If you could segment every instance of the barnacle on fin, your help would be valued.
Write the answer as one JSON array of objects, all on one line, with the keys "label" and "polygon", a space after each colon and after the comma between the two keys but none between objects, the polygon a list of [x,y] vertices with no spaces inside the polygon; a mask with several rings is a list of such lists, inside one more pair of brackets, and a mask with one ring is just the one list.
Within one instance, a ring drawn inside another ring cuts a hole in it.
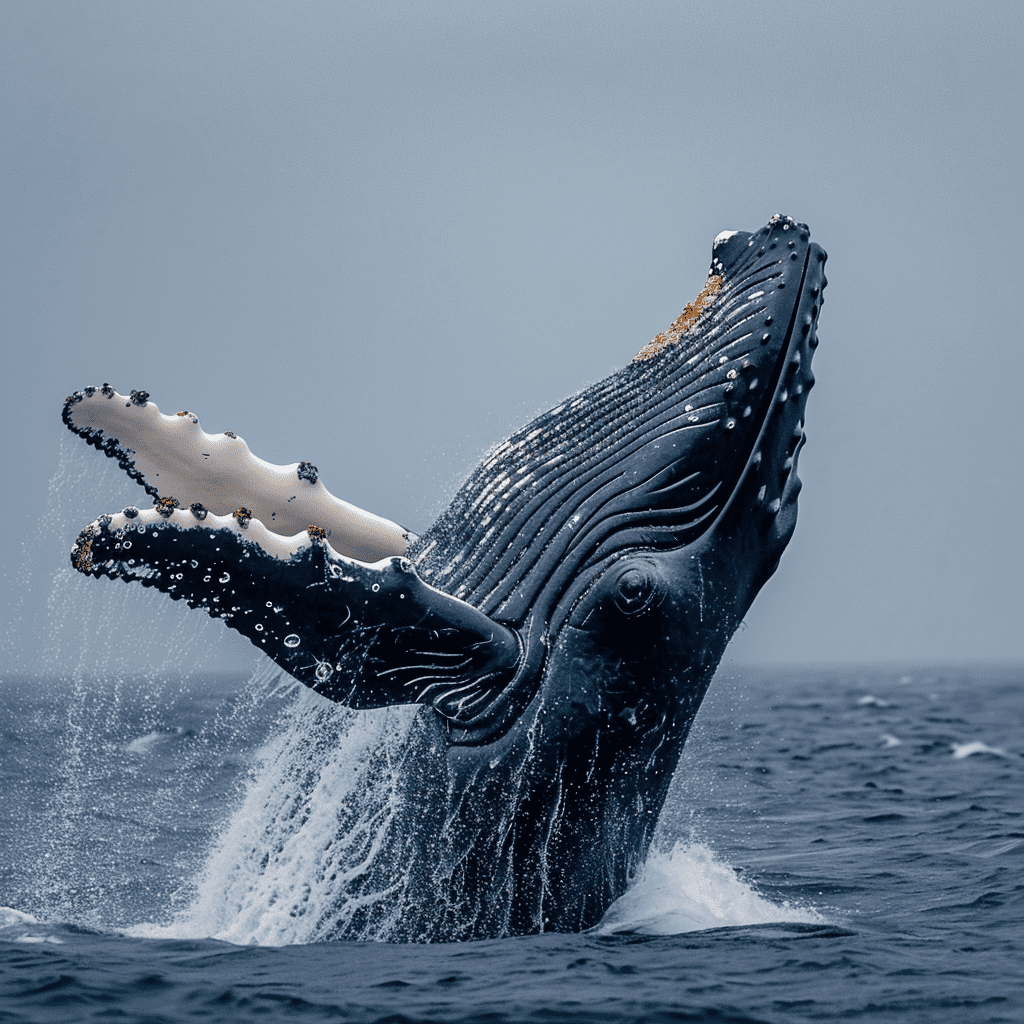
[{"label": "barnacle on fin", "polygon": [[154,506],[159,515],[164,518],[169,518],[174,510],[179,507],[179,503],[176,498],[168,496],[159,498],[154,504]]},{"label": "barnacle on fin", "polygon": [[82,531],[78,536],[73,554],[74,568],[81,573],[88,574],[92,567],[92,554],[91,550],[93,541],[95,535],[93,529],[89,527]]}]

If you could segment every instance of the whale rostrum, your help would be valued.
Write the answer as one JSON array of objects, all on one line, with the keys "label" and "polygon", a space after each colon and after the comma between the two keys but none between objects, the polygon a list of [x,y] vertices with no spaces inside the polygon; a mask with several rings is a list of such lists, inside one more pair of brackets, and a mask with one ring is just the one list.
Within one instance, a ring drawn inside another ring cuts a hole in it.
[{"label": "whale rostrum", "polygon": [[[357,923],[324,921],[323,936],[455,939],[585,928],[595,924],[642,864],[683,743],[726,644],[776,565],[794,530],[799,482],[797,471],[827,259],[804,225],[778,214],[757,232],[724,232],[715,239],[707,284],[670,328],[655,337],[624,368],[539,416],[490,451],[435,523],[421,537],[330,495],[309,462],[277,467],[256,458],[238,436],[205,434],[192,414],[163,415],[144,391],[122,396],[105,384],[70,395],[62,410],[66,426],[115,459],[155,500],[152,508],[103,515],[78,534],[71,561],[82,574],[140,581],[225,621],[301,682],[332,700],[356,709],[421,704],[405,755],[410,781],[404,826],[397,820],[382,845],[406,863],[409,881],[387,907],[369,900]],[[351,884],[382,885],[383,863]]]}]

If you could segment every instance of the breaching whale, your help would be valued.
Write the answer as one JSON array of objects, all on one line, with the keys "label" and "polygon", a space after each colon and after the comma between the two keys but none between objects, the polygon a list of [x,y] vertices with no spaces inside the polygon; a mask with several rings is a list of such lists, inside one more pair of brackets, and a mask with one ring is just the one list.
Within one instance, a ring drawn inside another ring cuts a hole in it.
[{"label": "breaching whale", "polygon": [[62,408],[65,425],[117,461],[154,498],[153,508],[103,515],[79,533],[70,558],[80,573],[141,582],[226,621],[304,685],[353,709],[419,704],[403,757],[403,791],[370,859],[347,883],[350,892],[375,894],[339,922],[325,916],[317,936],[449,940],[584,929],[596,924],[642,866],[684,740],[727,643],[778,562],[795,528],[800,446],[827,259],[804,225],[778,214],[757,232],[723,232],[714,241],[708,281],[698,297],[624,368],[544,413],[491,450],[434,524],[421,537],[332,496],[307,461],[284,467],[264,463],[235,434],[207,435],[190,412],[164,416],[143,390],[121,396],[106,384],[72,394]]}]

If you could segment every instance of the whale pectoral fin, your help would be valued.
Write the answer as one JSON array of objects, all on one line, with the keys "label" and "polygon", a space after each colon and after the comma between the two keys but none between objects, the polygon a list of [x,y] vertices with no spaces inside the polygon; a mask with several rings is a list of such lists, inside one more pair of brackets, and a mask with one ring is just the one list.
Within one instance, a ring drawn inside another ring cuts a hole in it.
[{"label": "whale pectoral fin", "polygon": [[81,532],[71,553],[72,564],[83,574],[139,581],[226,622],[301,682],[334,701],[359,709],[410,703],[432,703],[440,710],[487,699],[513,676],[521,654],[515,633],[472,607],[423,583],[407,559],[392,557],[370,565],[337,555],[316,528],[290,538],[280,538],[246,515],[196,517],[192,512],[160,508],[101,517]]},{"label": "whale pectoral fin", "polygon": [[243,439],[230,431],[213,435],[204,433],[195,414],[185,411],[165,416],[145,391],[133,391],[126,397],[105,384],[102,388],[89,387],[66,398],[61,418],[69,429],[112,459],[153,498],[171,501],[184,508],[197,504],[219,516],[227,515],[240,506],[248,508],[252,517],[276,533],[293,536],[311,522],[321,526],[334,549],[347,557],[371,563],[388,556],[405,554],[411,535],[399,525],[333,496],[320,480],[317,468],[307,461],[279,467],[254,456]]}]

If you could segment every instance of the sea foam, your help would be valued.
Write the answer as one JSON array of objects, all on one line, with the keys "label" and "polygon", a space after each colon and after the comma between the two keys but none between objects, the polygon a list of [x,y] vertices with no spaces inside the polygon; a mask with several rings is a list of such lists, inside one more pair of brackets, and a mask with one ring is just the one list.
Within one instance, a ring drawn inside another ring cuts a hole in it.
[{"label": "sea foam", "polygon": [[757,892],[753,886],[740,878],[735,870],[720,861],[712,850],[703,844],[678,842],[669,852],[652,852],[633,886],[610,907],[595,930],[599,934],[633,932],[651,935],[669,935],[715,928],[784,923],[824,924],[826,920],[813,909],[774,903]]}]

